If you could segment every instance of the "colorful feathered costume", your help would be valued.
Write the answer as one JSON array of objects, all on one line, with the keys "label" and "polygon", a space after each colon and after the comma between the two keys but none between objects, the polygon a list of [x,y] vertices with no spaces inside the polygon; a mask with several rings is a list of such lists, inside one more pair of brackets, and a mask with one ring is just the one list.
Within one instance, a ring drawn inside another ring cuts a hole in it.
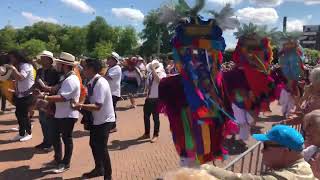
[{"label": "colorful feathered costume", "polygon": [[[195,8],[188,11],[186,18],[176,26],[175,36],[172,40],[173,50],[173,55],[176,67],[180,75],[163,79],[159,86],[159,97],[164,108],[164,112],[168,115],[174,143],[177,151],[181,158],[190,158],[197,163],[202,164],[227,154],[222,145],[226,130],[231,130],[227,128],[229,118],[234,118],[227,112],[230,112],[230,103],[228,103],[223,90],[217,83],[217,78],[223,58],[222,53],[226,47],[224,39],[222,36],[222,30],[218,23],[226,19],[232,21],[232,10],[229,5],[222,10],[219,14],[215,14],[217,19],[202,20],[194,9],[198,8],[200,11],[199,2]],[[174,17],[182,17],[182,15],[172,9],[171,14],[177,13]],[[182,3],[184,7],[187,4]]]},{"label": "colorful feathered costume", "polygon": [[233,54],[233,62],[235,63],[235,67],[228,71],[222,73],[222,83],[225,87],[230,101],[234,103],[241,108],[250,111],[254,111],[257,113],[263,111],[268,111],[270,102],[274,99],[273,92],[274,86],[274,82],[270,74],[270,64],[273,58],[273,54],[269,39],[265,31],[265,27],[256,26],[250,23],[249,25],[243,25],[235,34],[238,38],[238,42],[235,50]]}]

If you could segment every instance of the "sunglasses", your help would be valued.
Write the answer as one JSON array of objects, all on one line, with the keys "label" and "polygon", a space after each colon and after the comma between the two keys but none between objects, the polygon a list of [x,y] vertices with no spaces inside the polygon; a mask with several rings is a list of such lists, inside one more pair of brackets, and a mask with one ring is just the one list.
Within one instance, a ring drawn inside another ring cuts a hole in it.
[{"label": "sunglasses", "polygon": [[267,143],[263,143],[263,150],[267,150],[268,148],[277,147],[279,148],[280,147],[284,148],[284,146],[277,144]]}]

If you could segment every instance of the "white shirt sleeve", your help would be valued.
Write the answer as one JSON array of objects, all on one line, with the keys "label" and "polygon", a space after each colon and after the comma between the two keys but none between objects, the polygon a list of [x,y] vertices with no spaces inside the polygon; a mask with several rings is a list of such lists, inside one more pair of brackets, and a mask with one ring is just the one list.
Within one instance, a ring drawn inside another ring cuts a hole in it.
[{"label": "white shirt sleeve", "polygon": [[71,79],[66,79],[62,84],[62,85],[59,91],[59,94],[67,100],[72,100],[70,99],[74,98],[74,93],[76,90],[75,86],[72,81]]},{"label": "white shirt sleeve", "polygon": [[93,102],[99,104],[103,104],[107,93],[106,90],[107,92],[106,86],[102,84],[102,83],[101,79],[99,79],[94,88],[93,93]]},{"label": "white shirt sleeve", "polygon": [[33,65],[30,65],[26,63],[25,63],[21,65],[20,68],[20,73],[25,79],[31,71],[32,74],[32,69],[33,71],[32,66]]},{"label": "white shirt sleeve", "polygon": [[121,74],[121,69],[116,67],[115,68],[111,68],[108,72],[108,76],[112,79],[115,79],[120,78]]}]

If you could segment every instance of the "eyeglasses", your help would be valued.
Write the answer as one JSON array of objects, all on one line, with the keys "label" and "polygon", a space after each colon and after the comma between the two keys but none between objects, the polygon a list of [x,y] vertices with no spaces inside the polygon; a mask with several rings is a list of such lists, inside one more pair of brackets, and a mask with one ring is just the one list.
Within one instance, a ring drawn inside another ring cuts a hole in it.
[{"label": "eyeglasses", "polygon": [[263,150],[266,150],[271,147],[282,147],[283,149],[284,146],[277,144],[267,143],[263,143]]}]

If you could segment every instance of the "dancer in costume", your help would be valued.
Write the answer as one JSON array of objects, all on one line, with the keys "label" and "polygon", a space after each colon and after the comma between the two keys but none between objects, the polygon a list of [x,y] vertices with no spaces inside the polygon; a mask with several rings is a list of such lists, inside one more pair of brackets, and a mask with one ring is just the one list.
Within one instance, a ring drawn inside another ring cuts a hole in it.
[{"label": "dancer in costume", "polygon": [[231,29],[235,27],[239,24],[237,20],[233,18],[233,11],[229,4],[218,13],[213,12],[215,19],[203,20],[198,14],[204,4],[204,0],[196,2],[195,8],[190,8],[186,2],[182,0],[174,5],[168,5],[161,8],[160,18],[161,22],[169,23],[175,26],[175,35],[172,40],[174,62],[179,75],[169,77],[162,80],[159,87],[159,97],[164,108],[163,111],[168,115],[174,143],[177,151],[182,160],[182,165],[190,166],[196,164],[202,164],[223,156],[227,154],[222,145],[225,133],[227,129],[226,125],[229,119],[233,117],[227,112],[231,111],[230,103],[226,103],[225,95],[217,83],[217,78],[223,58],[222,53],[226,46],[222,33],[224,29]]},{"label": "dancer in costume", "polygon": [[[235,50],[233,54],[233,62],[227,63],[230,65],[223,65],[221,77],[224,88],[229,100],[232,104],[234,115],[240,128],[240,140],[247,140],[250,133],[250,126],[254,125],[258,117],[259,112],[269,111],[269,104],[273,99],[274,83],[271,76],[269,67],[273,57],[272,50],[268,36],[268,32],[266,32],[266,27],[260,27],[251,23],[242,25],[234,35],[239,39]],[[230,68],[224,68],[228,66]]]}]

